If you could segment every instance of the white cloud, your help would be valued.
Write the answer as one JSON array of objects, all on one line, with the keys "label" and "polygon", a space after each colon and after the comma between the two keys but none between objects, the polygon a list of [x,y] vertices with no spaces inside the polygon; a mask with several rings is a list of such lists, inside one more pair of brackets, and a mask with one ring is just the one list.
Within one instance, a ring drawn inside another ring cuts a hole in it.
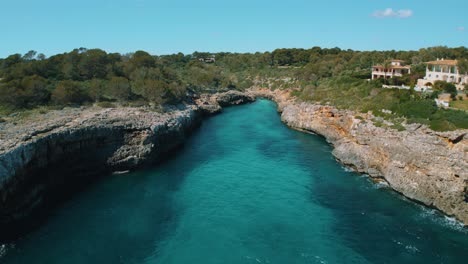
[{"label": "white cloud", "polygon": [[405,10],[400,10],[397,12],[397,16],[403,18],[411,17],[413,15],[413,11],[412,10],[404,9]]},{"label": "white cloud", "polygon": [[380,18],[394,17],[405,18],[411,17],[413,15],[413,11],[408,9],[394,10],[391,8],[387,8],[384,10],[378,10],[372,13],[372,16]]},{"label": "white cloud", "polygon": [[375,17],[387,17],[394,16],[395,14],[395,13],[392,8],[388,8],[382,11],[380,10],[375,11],[372,15]]},{"label": "white cloud", "polygon": [[456,30],[461,31],[465,31],[465,27],[461,26],[460,26],[456,28],[458,29]]}]

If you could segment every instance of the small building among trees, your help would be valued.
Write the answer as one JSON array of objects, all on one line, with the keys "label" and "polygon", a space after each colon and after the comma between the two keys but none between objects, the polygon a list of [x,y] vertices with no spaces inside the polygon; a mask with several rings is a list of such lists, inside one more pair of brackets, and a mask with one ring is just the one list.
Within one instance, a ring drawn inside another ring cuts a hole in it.
[{"label": "small building among trees", "polygon": [[402,77],[403,75],[411,73],[411,67],[405,65],[405,61],[401,60],[393,59],[395,60],[388,61],[382,64],[374,65],[372,68],[372,80],[380,78],[384,78],[384,79],[396,77]]},{"label": "small building among trees", "polygon": [[199,61],[206,63],[215,63],[216,61],[215,55],[211,55],[208,57],[198,58]]}]

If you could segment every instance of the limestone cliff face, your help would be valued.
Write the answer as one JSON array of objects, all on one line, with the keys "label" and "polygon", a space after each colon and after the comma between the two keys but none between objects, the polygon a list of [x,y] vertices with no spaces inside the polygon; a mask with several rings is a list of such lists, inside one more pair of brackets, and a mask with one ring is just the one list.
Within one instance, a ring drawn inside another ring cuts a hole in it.
[{"label": "limestone cliff face", "polygon": [[256,99],[251,95],[235,91],[229,91],[224,93],[198,96],[194,104],[175,106],[168,113],[160,113],[144,108],[128,108],[106,109],[99,108],[67,109],[30,117],[16,123],[12,122],[0,123],[0,240],[6,233],[17,234],[10,227],[21,227],[20,223],[54,202],[59,197],[73,192],[79,187],[94,180],[96,176],[112,172],[125,171],[156,162],[183,143],[189,133],[201,123],[203,115],[220,112],[222,106],[235,105],[251,102]]},{"label": "limestone cliff face", "polygon": [[371,177],[383,179],[395,190],[410,198],[438,209],[468,224],[468,131],[464,130],[443,133],[435,132],[420,125],[407,125],[404,131],[376,127],[370,120],[374,117],[370,114],[357,114],[350,111],[338,110],[330,106],[296,102],[287,91],[256,89],[244,93],[233,91],[221,94],[203,95],[197,98],[194,105],[183,106],[168,113],[160,113],[138,108],[62,110],[49,113],[18,123],[0,123],[0,235],[24,219],[28,219],[32,214],[47,205],[58,194],[72,192],[74,187],[93,180],[97,174],[127,170],[156,161],[184,142],[188,133],[201,122],[202,116],[220,112],[223,106],[252,102],[257,97],[265,97],[276,101],[282,120],[290,127],[323,135],[334,147],[333,155],[342,162]]},{"label": "limestone cliff face", "polygon": [[233,90],[223,93],[208,94],[204,94],[195,100],[196,105],[200,108],[205,115],[211,115],[220,113],[222,111],[222,107],[242,104],[249,103],[255,101],[255,96],[251,95],[252,94]]},{"label": "limestone cliff face", "polygon": [[194,106],[189,106],[182,109],[163,114],[143,109],[132,108],[55,111],[47,114],[38,122],[33,121],[16,124],[4,125],[0,139],[0,227],[5,228],[26,218],[42,206],[47,205],[56,195],[70,192],[76,187],[91,180],[99,174],[132,169],[138,166],[156,161],[181,144],[191,130],[201,122],[201,112]]},{"label": "limestone cliff face", "polygon": [[279,109],[282,113],[281,118],[289,127],[322,135],[334,146],[333,155],[341,162],[354,168],[361,173],[365,173],[372,177],[383,179],[394,189],[407,197],[438,209],[450,216],[456,217],[468,226],[468,130],[459,130],[451,132],[436,132],[420,125],[405,125],[405,131],[399,131],[389,128],[376,127],[371,121],[374,117],[370,114],[357,114],[351,111],[341,110],[328,106],[296,102],[284,92],[275,92],[256,90],[252,92],[258,96],[266,95],[279,103]]}]

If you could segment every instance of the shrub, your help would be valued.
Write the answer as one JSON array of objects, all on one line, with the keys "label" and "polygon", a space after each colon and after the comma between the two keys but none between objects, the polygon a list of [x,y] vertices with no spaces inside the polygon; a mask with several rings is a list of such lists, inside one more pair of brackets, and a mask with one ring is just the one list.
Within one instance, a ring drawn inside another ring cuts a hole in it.
[{"label": "shrub", "polygon": [[401,124],[397,123],[393,125],[390,127],[399,131],[404,131],[407,129]]},{"label": "shrub", "polygon": [[408,118],[407,121],[407,123],[412,124],[417,123],[421,124],[430,125],[430,120],[423,118]]},{"label": "shrub", "polygon": [[433,89],[440,91],[443,91],[451,94],[452,98],[456,98],[455,97],[457,94],[457,90],[455,85],[451,83],[448,83],[444,81],[435,81]]},{"label": "shrub", "polygon": [[456,128],[456,126],[450,122],[449,122],[446,120],[432,120],[430,123],[430,127],[432,130],[439,131],[448,131],[455,130]]},{"label": "shrub", "polygon": [[408,117],[423,118],[428,118],[438,110],[434,100],[429,99],[425,99],[423,100],[413,100],[405,102],[396,106],[395,112],[399,113],[400,115]]},{"label": "shrub", "polygon": [[50,92],[46,89],[47,83],[45,79],[41,77],[35,76],[29,76],[20,80],[16,80],[0,85],[0,104],[15,109],[27,108],[31,108],[48,103],[50,96]]},{"label": "shrub", "polygon": [[374,126],[378,127],[382,127],[384,126],[383,121],[375,119],[371,120],[373,121]]},{"label": "shrub", "polygon": [[79,83],[72,81],[60,81],[56,86],[52,94],[52,101],[57,104],[62,105],[81,104],[87,101],[90,101],[90,97],[86,94]]},{"label": "shrub", "polygon": [[144,107],[149,105],[147,101],[141,100],[137,100],[133,101],[129,101],[127,105],[130,107]]},{"label": "shrub", "polygon": [[468,129],[468,121],[467,114],[465,111],[459,110],[445,109],[441,109],[433,116],[433,120],[445,120],[450,123],[459,128],[461,128]]},{"label": "shrub", "polygon": [[104,101],[102,102],[100,102],[96,103],[97,106],[103,108],[114,108],[115,106],[112,102]]},{"label": "shrub", "polygon": [[131,87],[129,82],[127,78],[121,77],[112,77],[110,81],[107,84],[104,97],[108,99],[113,100],[124,101],[130,99],[132,94]]}]

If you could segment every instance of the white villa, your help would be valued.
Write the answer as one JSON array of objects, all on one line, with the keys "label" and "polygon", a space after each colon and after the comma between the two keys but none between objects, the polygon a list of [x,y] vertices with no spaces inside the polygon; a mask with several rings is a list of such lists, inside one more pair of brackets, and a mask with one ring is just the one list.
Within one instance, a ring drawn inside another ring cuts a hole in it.
[{"label": "white villa", "polygon": [[417,87],[427,88],[433,86],[435,81],[444,81],[455,84],[458,90],[464,90],[464,86],[468,83],[468,73],[460,73],[458,67],[458,60],[450,60],[438,59],[434,61],[427,62],[426,73],[425,77],[422,79],[418,79]]},{"label": "white villa", "polygon": [[216,60],[215,55],[211,55],[211,56],[204,58],[199,58],[198,60],[202,62],[208,63],[212,63],[216,62]]},{"label": "white villa", "polygon": [[400,77],[404,75],[404,74],[408,74],[411,73],[411,67],[409,66],[405,66],[405,62],[402,60],[391,60],[391,64],[387,66],[383,65],[376,65],[372,67],[372,80],[377,79],[382,77],[387,78]]}]

